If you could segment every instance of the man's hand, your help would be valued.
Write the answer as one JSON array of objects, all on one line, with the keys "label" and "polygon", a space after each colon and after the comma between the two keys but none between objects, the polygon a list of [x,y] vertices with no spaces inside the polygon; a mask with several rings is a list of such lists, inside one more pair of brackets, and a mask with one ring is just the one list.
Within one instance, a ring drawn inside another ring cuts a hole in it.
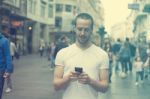
[{"label": "man's hand", "polygon": [[8,72],[4,73],[3,77],[6,78],[8,78],[10,75],[10,73],[6,73]]},{"label": "man's hand", "polygon": [[89,84],[91,81],[90,77],[88,76],[89,75],[85,73],[81,73],[78,77],[79,84],[80,83],[85,84]]},{"label": "man's hand", "polygon": [[68,81],[77,81],[78,79],[78,73],[77,73],[73,71],[72,71],[67,75],[63,77],[70,80]]}]

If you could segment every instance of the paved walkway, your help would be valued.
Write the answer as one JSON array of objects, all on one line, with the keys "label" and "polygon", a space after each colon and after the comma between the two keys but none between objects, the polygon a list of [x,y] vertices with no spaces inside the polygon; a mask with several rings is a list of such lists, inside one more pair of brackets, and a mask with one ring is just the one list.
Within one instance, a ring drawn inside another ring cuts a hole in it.
[{"label": "paved walkway", "polygon": [[[27,56],[22,56],[20,60],[15,60],[15,70],[13,76],[12,74],[13,84],[13,90],[11,93],[7,94],[4,92],[3,97],[3,99],[61,99],[61,92],[57,92],[57,93],[53,90],[52,83],[53,75],[53,71],[51,71],[49,65],[48,67],[49,62],[45,57],[41,57],[38,55],[25,55]],[[150,99],[150,81],[145,81],[145,83],[138,86],[135,86],[135,78],[134,71],[131,75],[130,73],[126,79],[123,79],[114,74],[112,78],[112,84],[110,84],[110,88],[108,92],[104,94],[100,93],[100,98],[98,99]]]}]

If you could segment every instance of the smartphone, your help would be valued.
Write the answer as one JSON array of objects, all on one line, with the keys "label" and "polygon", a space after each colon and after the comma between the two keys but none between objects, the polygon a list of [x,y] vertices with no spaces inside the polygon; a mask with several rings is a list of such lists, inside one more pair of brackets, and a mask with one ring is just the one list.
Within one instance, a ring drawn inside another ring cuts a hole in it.
[{"label": "smartphone", "polygon": [[75,67],[75,72],[80,73],[80,75],[83,71],[83,68],[81,67]]}]

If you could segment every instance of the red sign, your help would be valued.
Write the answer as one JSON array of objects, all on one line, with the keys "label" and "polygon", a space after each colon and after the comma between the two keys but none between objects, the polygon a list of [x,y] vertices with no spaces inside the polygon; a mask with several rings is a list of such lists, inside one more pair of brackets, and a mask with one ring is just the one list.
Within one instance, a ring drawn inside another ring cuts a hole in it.
[{"label": "red sign", "polygon": [[11,22],[12,26],[17,27],[23,26],[23,21],[19,21],[13,20]]}]

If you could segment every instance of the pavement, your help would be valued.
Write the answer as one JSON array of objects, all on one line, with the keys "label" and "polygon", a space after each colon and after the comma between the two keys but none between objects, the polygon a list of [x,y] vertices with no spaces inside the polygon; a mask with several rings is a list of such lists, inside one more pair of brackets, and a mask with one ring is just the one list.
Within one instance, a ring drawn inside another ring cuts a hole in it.
[{"label": "pavement", "polygon": [[[33,54],[31,55],[21,56],[19,60],[15,60],[14,63],[15,64],[14,68],[14,73],[12,74],[12,78],[13,88],[12,92],[8,93],[3,92],[3,99],[61,99],[62,93],[61,91],[56,92],[54,89],[52,85],[53,76],[53,72],[51,69],[50,71],[49,62],[46,57],[39,57],[41,56],[37,54]],[[99,94],[99,99],[150,99],[150,80],[145,80],[144,83],[137,86],[135,84],[135,72],[133,72],[128,74],[128,77],[124,78],[122,78],[117,74],[113,74],[112,78],[112,82],[110,85],[110,87],[107,93],[104,94],[102,93]]]}]

